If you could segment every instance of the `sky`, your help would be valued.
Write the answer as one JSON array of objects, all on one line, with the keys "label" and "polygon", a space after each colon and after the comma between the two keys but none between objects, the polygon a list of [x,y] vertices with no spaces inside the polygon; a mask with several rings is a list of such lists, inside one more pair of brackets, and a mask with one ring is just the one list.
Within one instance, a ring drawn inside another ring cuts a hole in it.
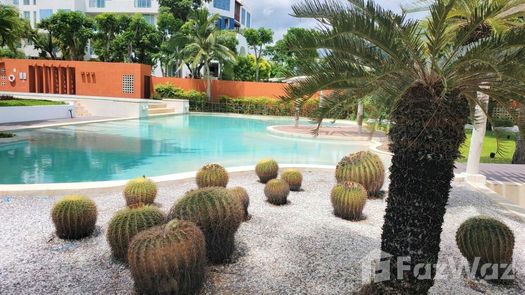
[{"label": "sky", "polygon": [[[274,30],[274,40],[279,40],[289,27],[315,27],[315,22],[311,20],[299,19],[289,16],[292,12],[291,8],[292,4],[301,0],[243,0],[251,8],[253,23],[253,27],[268,27]],[[400,0],[377,0],[375,1],[385,8],[391,9],[399,12],[401,3],[411,3],[414,1]]]}]

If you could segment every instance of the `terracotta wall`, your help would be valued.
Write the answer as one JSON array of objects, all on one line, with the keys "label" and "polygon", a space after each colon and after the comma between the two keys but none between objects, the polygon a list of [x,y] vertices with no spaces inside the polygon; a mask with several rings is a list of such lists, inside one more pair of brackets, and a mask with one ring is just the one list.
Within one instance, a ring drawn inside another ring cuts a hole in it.
[{"label": "terracotta wall", "polygon": [[[151,85],[146,85],[151,73],[151,66],[139,64],[72,61],[17,59],[0,59],[0,69],[5,68],[5,77],[14,76],[16,81],[3,83],[0,80],[0,91],[28,92],[45,93],[72,94],[80,95],[131,98],[142,98],[149,97],[151,93]],[[123,75],[133,75],[133,93],[123,93],[122,80]],[[59,76],[56,80],[52,76],[53,71],[57,71]],[[59,87],[55,87],[58,83]]]},{"label": "terracotta wall", "polygon": [[[222,96],[237,97],[266,97],[278,99],[285,94],[285,88],[287,84],[283,83],[250,82],[235,81],[213,80],[212,83],[212,95],[215,100]],[[205,92],[206,90],[206,81],[204,80],[175,78],[167,77],[162,78],[158,77],[153,77],[153,85],[170,83],[185,90],[195,90]]]}]

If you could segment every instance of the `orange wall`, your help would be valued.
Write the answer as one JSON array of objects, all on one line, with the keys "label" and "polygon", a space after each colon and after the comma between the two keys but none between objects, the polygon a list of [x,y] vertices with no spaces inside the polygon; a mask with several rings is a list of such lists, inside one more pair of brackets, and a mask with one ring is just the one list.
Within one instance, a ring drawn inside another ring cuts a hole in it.
[{"label": "orange wall", "polygon": [[[29,66],[39,67],[40,66],[52,67],[75,68],[76,95],[134,98],[143,98],[145,94],[144,84],[145,76],[151,76],[151,66],[147,65],[126,63],[112,63],[73,61],[51,60],[11,59],[0,59],[0,68],[5,67],[7,77],[12,74],[16,77],[15,82],[11,83],[7,80],[7,85],[0,85],[0,91],[30,92]],[[122,92],[122,75],[134,75],[134,93],[130,94]],[[26,73],[27,79],[23,80],[19,79],[19,73]]]}]

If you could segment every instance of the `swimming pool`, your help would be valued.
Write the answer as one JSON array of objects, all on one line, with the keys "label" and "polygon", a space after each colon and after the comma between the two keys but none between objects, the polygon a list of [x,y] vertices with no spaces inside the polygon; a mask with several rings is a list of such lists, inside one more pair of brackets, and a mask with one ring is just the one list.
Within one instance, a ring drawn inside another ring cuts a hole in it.
[{"label": "swimming pool", "polygon": [[216,162],[226,167],[253,165],[262,158],[271,157],[284,164],[310,164],[335,165],[344,155],[367,148],[356,143],[314,139],[303,139],[273,135],[267,132],[266,128],[272,125],[293,124],[293,119],[263,119],[251,117],[239,117],[212,115],[190,114],[191,115],[170,116],[59,127],[17,132],[18,136],[29,139],[15,144],[0,145],[0,184],[26,184],[122,180],[144,175],[154,176],[193,171],[210,162]]}]

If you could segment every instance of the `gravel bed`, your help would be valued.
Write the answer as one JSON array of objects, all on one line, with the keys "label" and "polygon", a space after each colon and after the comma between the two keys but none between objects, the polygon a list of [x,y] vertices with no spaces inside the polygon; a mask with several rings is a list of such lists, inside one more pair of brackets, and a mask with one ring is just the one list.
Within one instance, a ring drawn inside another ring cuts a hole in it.
[{"label": "gravel bed", "polygon": [[[334,184],[333,170],[302,169],[304,174],[304,192],[291,192],[289,205],[278,207],[264,202],[263,185],[258,183],[253,172],[231,174],[229,186],[244,186],[251,196],[250,212],[253,218],[241,226],[237,234],[237,247],[232,263],[208,267],[207,278],[201,294],[347,294],[361,287],[361,260],[380,246],[381,229],[385,204],[384,200],[370,200],[364,209],[365,219],[358,222],[349,222],[333,216],[328,193]],[[88,196],[95,200],[99,209],[98,226],[95,236],[79,241],[62,241],[55,236],[49,214],[53,203],[60,197],[52,196],[18,197],[14,196],[0,197],[0,294],[133,294],[133,284],[128,268],[112,260],[105,236],[108,221],[115,212],[126,204],[120,192],[93,193]],[[498,217],[513,229],[516,237],[516,245],[514,254],[516,282],[509,286],[496,286],[483,281],[469,280],[464,274],[436,281],[430,294],[525,294],[525,284],[525,225],[484,196],[457,185],[452,192],[445,220],[441,246],[440,262],[451,258],[460,263],[462,258],[455,244],[454,235],[461,222],[470,217],[482,214]],[[160,186],[158,204],[165,213],[184,192],[195,187],[193,180],[184,180]]]}]

